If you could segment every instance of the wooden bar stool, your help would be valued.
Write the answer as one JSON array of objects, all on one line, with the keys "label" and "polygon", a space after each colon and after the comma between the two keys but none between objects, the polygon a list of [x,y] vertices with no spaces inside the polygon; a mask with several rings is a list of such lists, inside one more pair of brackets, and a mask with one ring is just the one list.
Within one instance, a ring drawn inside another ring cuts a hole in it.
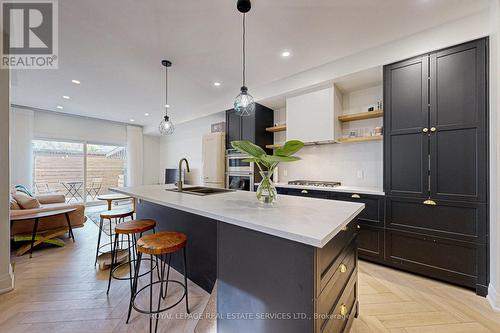
[{"label": "wooden bar stool", "polygon": [[[112,278],[119,280],[130,280],[130,285],[131,295],[127,319],[127,324],[130,317],[132,305],[132,284],[133,286],[132,263],[135,270],[136,264],[136,246],[137,242],[136,238],[136,234],[139,234],[141,238],[144,233],[151,230],[155,233],[156,221],[151,219],[139,219],[137,220],[133,220],[121,223],[115,226],[115,236],[114,243],[112,247],[111,264],[108,283],[107,294],[109,293]],[[117,260],[118,247],[119,239],[119,235],[127,235],[128,254],[129,260],[120,264],[115,267]],[[114,274],[117,269],[128,264],[129,268],[129,277],[118,277]],[[155,263],[151,262],[150,271],[154,270],[158,265],[157,260]],[[146,275],[149,271],[142,273],[139,277]]]},{"label": "wooden bar stool", "polygon": [[[113,241],[113,235],[112,224],[113,218],[117,224],[126,219],[124,218],[130,217],[132,220],[134,217],[134,210],[125,208],[126,209],[107,210],[100,213],[100,219],[99,232],[96,252],[95,259],[95,263],[96,265],[99,254],[106,253],[108,251],[102,251],[101,248],[108,246],[112,247]],[[110,242],[105,244],[101,245],[101,235],[104,230],[103,227],[105,219],[109,220],[109,234]]]},{"label": "wooden bar stool", "polygon": [[[146,235],[137,240],[137,265],[134,274],[132,306],[138,312],[150,315],[150,332],[152,332],[152,326],[153,314],[156,317],[155,328],[156,333],[158,326],[159,313],[166,311],[176,306],[185,298],[186,304],[186,310],[189,315],[187,279],[187,266],[186,253],[187,235],[176,232],[160,232],[153,234]],[[153,270],[150,271],[150,283],[138,290],[137,289],[138,280],[142,258],[142,254],[149,254],[151,263],[153,262],[153,256],[157,256],[160,260],[159,265],[160,276],[158,281],[153,282]],[[171,258],[172,254],[182,249],[183,250],[184,272],[184,283],[176,280],[169,280]],[[172,305],[167,307],[161,308],[161,300],[166,299],[169,282],[177,284],[184,288],[184,293],[180,299]],[[137,296],[149,287],[149,298],[150,305],[148,310],[139,308],[135,303]],[[160,288],[158,298],[157,309],[153,311],[153,286],[160,283]],[[166,280],[165,277],[165,268],[168,257],[168,266]]]}]

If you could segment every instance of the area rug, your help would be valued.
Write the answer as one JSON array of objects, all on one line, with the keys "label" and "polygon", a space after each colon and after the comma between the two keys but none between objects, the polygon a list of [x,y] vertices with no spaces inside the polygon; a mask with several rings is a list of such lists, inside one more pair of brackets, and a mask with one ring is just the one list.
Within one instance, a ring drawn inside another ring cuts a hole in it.
[{"label": "area rug", "polygon": [[[100,207],[93,207],[89,208],[86,210],[86,214],[87,218],[91,220],[98,228],[100,225],[100,213],[107,210],[107,206],[101,206],[103,207],[98,206]],[[106,218],[103,222],[103,228],[102,228],[105,234],[109,236],[110,234],[110,220]],[[127,205],[123,205],[113,206],[113,209],[123,209],[132,208],[132,205],[128,204]],[[111,231],[113,231],[115,226],[116,226],[116,222],[114,218],[111,222]],[[129,220],[132,218],[127,218],[124,220]]]}]

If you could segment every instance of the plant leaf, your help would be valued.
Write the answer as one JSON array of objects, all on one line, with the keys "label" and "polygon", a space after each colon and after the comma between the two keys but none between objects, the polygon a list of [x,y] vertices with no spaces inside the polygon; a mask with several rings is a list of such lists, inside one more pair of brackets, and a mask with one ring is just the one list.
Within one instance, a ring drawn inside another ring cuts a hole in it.
[{"label": "plant leaf", "polygon": [[251,162],[255,163],[260,161],[259,159],[255,158],[248,158],[241,160],[244,162]]},{"label": "plant leaf", "polygon": [[292,162],[300,160],[302,158],[295,156],[279,156],[273,155],[271,156],[267,156],[266,158],[267,162],[273,163],[286,162]]},{"label": "plant leaf", "polygon": [[266,155],[266,152],[260,147],[246,140],[241,140],[243,141],[232,141],[231,143],[232,147],[242,153],[256,158],[260,158],[261,156]]},{"label": "plant leaf", "polygon": [[296,140],[291,140],[286,142],[285,143],[285,144],[274,152],[274,156],[290,156],[297,152],[304,147],[304,143],[302,141]]}]

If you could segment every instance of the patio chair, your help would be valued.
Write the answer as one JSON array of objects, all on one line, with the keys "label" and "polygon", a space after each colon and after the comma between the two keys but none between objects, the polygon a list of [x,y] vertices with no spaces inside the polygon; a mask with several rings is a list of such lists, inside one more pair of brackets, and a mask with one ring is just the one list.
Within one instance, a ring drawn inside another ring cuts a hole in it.
[{"label": "patio chair", "polygon": [[103,181],[103,179],[101,178],[93,178],[89,185],[88,187],[87,185],[87,195],[91,197],[94,201],[98,195],[102,187]]},{"label": "patio chair", "polygon": [[36,182],[34,183],[35,187],[35,192],[38,194],[59,193],[59,190],[55,190],[50,187],[49,182]]}]

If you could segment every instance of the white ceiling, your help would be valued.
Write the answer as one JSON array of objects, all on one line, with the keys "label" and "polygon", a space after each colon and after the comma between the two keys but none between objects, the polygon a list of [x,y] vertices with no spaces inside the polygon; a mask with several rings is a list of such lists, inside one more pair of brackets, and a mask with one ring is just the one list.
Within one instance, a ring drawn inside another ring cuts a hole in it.
[{"label": "white ceiling", "polygon": [[[174,63],[169,72],[169,112],[173,121],[177,123],[231,107],[233,99],[241,85],[241,17],[235,7],[236,0],[188,0],[176,1],[154,0],[59,0],[59,70],[19,70],[12,74],[12,103],[32,107],[125,122],[132,117],[137,125],[154,126],[160,121],[164,111],[164,68],[160,63],[161,59],[169,59]],[[250,89],[276,81],[354,53],[484,10],[489,5],[487,0],[254,0],[252,10],[247,16],[247,84]],[[284,49],[292,51],[292,56],[286,60],[279,55]],[[80,80],[82,85],[71,84],[72,78]],[[220,87],[213,87],[214,80],[223,83]],[[71,101],[63,100],[61,95],[70,95]],[[64,105],[64,110],[55,109],[57,105]],[[219,110],[214,105],[224,106]]]}]

